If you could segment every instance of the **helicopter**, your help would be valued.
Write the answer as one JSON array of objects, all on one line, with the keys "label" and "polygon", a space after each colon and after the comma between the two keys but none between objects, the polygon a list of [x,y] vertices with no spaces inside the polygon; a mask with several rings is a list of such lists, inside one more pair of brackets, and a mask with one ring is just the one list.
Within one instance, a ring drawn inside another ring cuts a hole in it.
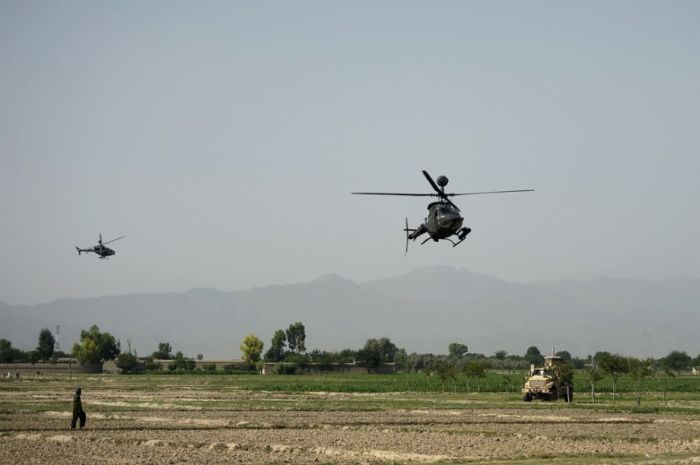
[{"label": "helicopter", "polygon": [[100,259],[104,259],[115,254],[114,250],[107,247],[105,245],[123,238],[127,236],[122,236],[103,243],[101,232],[99,235],[99,243],[91,248],[83,249],[75,247],[79,254],[84,253],[94,252],[98,255]]},{"label": "helicopter", "polygon": [[[436,242],[443,240],[447,240],[455,247],[463,242],[471,231],[471,227],[462,227],[464,219],[461,215],[460,210],[449,198],[455,196],[523,192],[531,192],[535,189],[527,189],[496,191],[460,193],[445,193],[445,187],[449,181],[447,177],[443,175],[439,176],[436,183],[426,170],[421,171],[433,189],[436,193],[401,193],[379,192],[354,192],[350,194],[359,195],[419,196],[424,197],[439,197],[438,201],[430,203],[427,207],[428,215],[424,223],[415,228],[409,228],[407,217],[404,230],[406,234],[406,246],[405,253],[407,253],[409,240],[415,241],[418,237],[426,233],[430,236],[421,243],[421,246],[431,239]],[[456,235],[456,241],[450,238]]]}]

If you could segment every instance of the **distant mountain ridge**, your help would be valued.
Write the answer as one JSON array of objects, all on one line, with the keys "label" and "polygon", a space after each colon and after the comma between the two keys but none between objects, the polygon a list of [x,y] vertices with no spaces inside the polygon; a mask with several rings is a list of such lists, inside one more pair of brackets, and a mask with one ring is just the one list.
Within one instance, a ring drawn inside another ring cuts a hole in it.
[{"label": "distant mountain ridge", "polygon": [[124,345],[128,338],[140,355],[152,352],[160,341],[167,341],[187,355],[203,354],[209,358],[238,358],[240,341],[248,334],[256,334],[268,345],[273,332],[299,320],[306,325],[308,349],[334,350],[361,347],[367,338],[386,336],[409,351],[445,353],[450,342],[465,342],[472,352],[492,353],[500,348],[521,355],[529,345],[536,345],[543,351],[564,349],[581,356],[601,349],[641,356],[661,356],[676,348],[694,355],[700,352],[700,279],[679,277],[656,282],[634,279],[597,278],[586,281],[567,280],[529,284],[513,283],[466,270],[440,266],[418,268],[399,276],[359,284],[336,275],[324,275],[311,282],[285,285],[274,285],[230,292],[213,289],[195,289],[182,293],[136,294],[78,299],[65,299],[29,306],[0,303],[0,338],[10,339],[15,346],[26,349],[35,347],[40,328],[61,325],[60,344],[67,351],[79,337],[79,331],[95,324],[119,337]]}]

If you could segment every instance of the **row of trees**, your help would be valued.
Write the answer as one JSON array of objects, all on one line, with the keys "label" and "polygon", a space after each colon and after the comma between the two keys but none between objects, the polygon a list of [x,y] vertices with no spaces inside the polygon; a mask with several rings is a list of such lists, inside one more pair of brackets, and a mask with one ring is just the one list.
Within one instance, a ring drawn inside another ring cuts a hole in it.
[{"label": "row of trees", "polygon": [[55,338],[49,329],[42,329],[40,332],[37,347],[33,350],[27,351],[23,351],[17,348],[13,347],[11,342],[6,339],[0,339],[0,363],[24,362],[31,363],[35,363],[41,361],[50,361],[66,354],[62,352],[55,352]]},{"label": "row of trees", "polygon": [[698,363],[700,356],[694,360],[683,351],[673,351],[666,356],[660,359],[647,358],[641,359],[603,352],[597,352],[592,358],[592,362],[585,372],[591,388],[592,399],[595,404],[595,384],[606,375],[612,379],[612,397],[614,405],[616,396],[616,386],[619,378],[624,375],[629,376],[635,384],[635,392],[636,404],[640,404],[641,394],[643,381],[647,378],[656,375],[659,369],[664,376],[663,391],[663,400],[666,405],[666,383],[668,378],[680,375],[681,371],[688,369],[692,363]]},{"label": "row of trees", "polygon": [[[531,364],[542,365],[544,356],[536,346],[529,347],[522,356],[510,354],[504,350],[496,351],[492,356],[476,353],[469,353],[468,345],[456,342],[449,343],[447,355],[408,353],[395,345],[389,338],[369,339],[362,348],[356,350],[350,349],[334,352],[316,350],[306,353],[306,328],[302,322],[290,323],[286,330],[280,329],[273,334],[270,347],[263,355],[264,343],[254,334],[247,335],[240,346],[244,362],[250,370],[262,360],[269,362],[288,362],[302,366],[311,363],[329,368],[332,364],[357,363],[372,372],[384,363],[395,363],[399,370],[414,372],[447,373],[451,371],[463,372],[476,361],[486,369],[524,369]],[[593,392],[597,377],[606,374],[612,378],[614,392],[618,376],[626,374],[641,380],[648,376],[649,368],[653,372],[660,368],[668,377],[694,366],[700,366],[700,354],[694,359],[684,352],[673,351],[663,358],[640,360],[601,351],[584,359],[572,357],[568,351],[558,351],[557,355],[574,368],[581,369],[587,366]],[[130,371],[139,366],[138,357],[128,340],[128,351],[122,353],[120,342],[107,332],[101,332],[96,324],[86,330],[81,331],[80,342],[74,344],[72,354],[82,364],[100,364],[105,361],[115,359],[120,368]],[[16,361],[33,362],[50,360],[65,354],[55,352],[55,338],[49,329],[41,329],[36,350],[24,352],[13,347],[8,340],[0,339],[0,364]],[[178,352],[173,355],[171,343],[161,342],[145,363],[145,369],[160,369],[155,360],[173,360],[167,368],[190,370],[194,368],[195,361]],[[204,357],[197,354],[198,361]]]}]

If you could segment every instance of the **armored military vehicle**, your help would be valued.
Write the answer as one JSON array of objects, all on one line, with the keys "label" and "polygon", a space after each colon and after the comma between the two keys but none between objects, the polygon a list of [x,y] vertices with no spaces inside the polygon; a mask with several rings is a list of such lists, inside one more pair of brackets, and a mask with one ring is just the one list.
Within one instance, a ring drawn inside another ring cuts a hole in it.
[{"label": "armored military vehicle", "polygon": [[544,366],[540,367],[531,366],[529,374],[522,389],[523,397],[523,401],[529,402],[535,399],[540,399],[546,401],[562,399],[568,402],[573,401],[573,384],[571,378],[571,371],[564,363],[562,358],[554,355],[544,356]]}]

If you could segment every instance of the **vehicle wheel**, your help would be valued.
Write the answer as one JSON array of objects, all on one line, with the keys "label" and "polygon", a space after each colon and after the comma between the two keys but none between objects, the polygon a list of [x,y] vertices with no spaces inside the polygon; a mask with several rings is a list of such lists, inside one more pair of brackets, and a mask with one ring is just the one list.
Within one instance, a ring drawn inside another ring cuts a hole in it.
[{"label": "vehicle wheel", "polygon": [[531,402],[532,400],[532,395],[529,393],[525,393],[523,397],[523,401],[527,402]]}]

